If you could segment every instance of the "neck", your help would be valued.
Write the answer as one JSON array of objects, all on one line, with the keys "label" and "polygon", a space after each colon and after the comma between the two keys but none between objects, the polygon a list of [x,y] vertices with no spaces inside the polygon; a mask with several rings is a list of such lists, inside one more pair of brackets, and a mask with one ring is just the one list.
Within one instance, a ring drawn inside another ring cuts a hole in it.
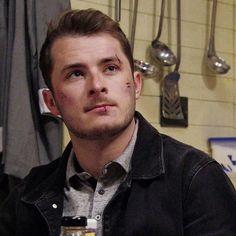
[{"label": "neck", "polygon": [[96,178],[98,178],[102,173],[103,167],[108,163],[115,159],[120,155],[121,155],[124,150],[127,146],[132,137],[133,133],[135,129],[135,121],[134,118],[130,125],[123,131],[119,134],[114,137],[109,138],[101,140],[91,140],[83,139],[76,137],[72,134],[70,134],[74,152],[79,162],[81,167]]}]

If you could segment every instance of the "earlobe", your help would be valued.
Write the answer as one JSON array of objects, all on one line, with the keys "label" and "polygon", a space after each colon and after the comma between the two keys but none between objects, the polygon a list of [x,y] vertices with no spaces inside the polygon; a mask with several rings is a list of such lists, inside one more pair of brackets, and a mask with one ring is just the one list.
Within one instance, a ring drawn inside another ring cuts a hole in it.
[{"label": "earlobe", "polygon": [[134,83],[135,87],[136,99],[138,99],[141,93],[142,87],[142,77],[140,72],[139,71],[135,71],[134,74]]},{"label": "earlobe", "polygon": [[55,102],[52,92],[48,89],[44,89],[42,92],[44,101],[46,105],[52,114],[56,116],[60,115],[60,113]]}]

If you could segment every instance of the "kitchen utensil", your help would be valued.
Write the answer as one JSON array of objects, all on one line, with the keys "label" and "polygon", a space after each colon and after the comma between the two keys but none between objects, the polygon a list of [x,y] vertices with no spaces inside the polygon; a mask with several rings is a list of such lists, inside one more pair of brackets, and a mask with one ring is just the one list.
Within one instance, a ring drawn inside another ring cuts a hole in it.
[{"label": "kitchen utensil", "polygon": [[156,59],[158,63],[162,65],[163,66],[171,66],[175,64],[176,64],[176,58],[174,54],[168,46],[159,40],[162,32],[163,20],[164,16],[165,4],[165,0],[162,0],[161,5],[161,11],[159,23],[159,27],[158,32],[156,38],[152,41],[151,48],[151,53],[154,59]]},{"label": "kitchen utensil", "polygon": [[[143,76],[148,77],[153,77],[157,75],[158,74],[158,70],[156,66],[151,64],[147,62],[141,61],[143,60],[134,59],[134,65],[135,69],[136,69],[141,72]],[[133,53],[134,48],[135,34],[136,28],[137,14],[138,4],[138,0],[134,0],[134,6],[132,23],[131,32],[131,37],[130,42],[132,53]]]},{"label": "kitchen utensil", "polygon": [[164,79],[163,81],[162,92],[162,116],[168,119],[173,119],[180,120],[184,119],[183,113],[181,105],[179,91],[178,82],[180,78],[180,76],[179,72],[178,72],[181,60],[181,4],[180,0],[176,0],[177,26],[177,58],[176,65],[174,71],[169,73]]},{"label": "kitchen utensil", "polygon": [[226,62],[225,60],[218,56],[217,56],[215,48],[215,26],[216,18],[217,4],[217,0],[213,0],[212,5],[211,27],[210,35],[209,46],[207,54],[207,64],[212,71],[216,73],[223,74],[227,73],[229,71],[230,67]]},{"label": "kitchen utensil", "polygon": [[116,0],[115,3],[115,21],[119,22],[121,18],[121,0]]},{"label": "kitchen utensil", "polygon": [[135,68],[141,72],[144,76],[149,77],[153,77],[158,74],[158,72],[157,68],[153,65],[147,62],[140,60],[134,59],[134,64]]}]

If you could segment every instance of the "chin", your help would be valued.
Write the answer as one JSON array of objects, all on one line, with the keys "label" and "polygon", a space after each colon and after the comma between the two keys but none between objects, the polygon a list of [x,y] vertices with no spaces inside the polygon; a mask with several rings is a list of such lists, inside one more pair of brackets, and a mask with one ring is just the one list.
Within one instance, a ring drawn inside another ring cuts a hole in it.
[{"label": "chin", "polygon": [[128,127],[132,120],[129,122],[123,122],[114,124],[106,122],[102,124],[100,123],[93,127],[82,128],[74,130],[71,130],[74,135],[78,137],[78,138],[92,140],[100,140],[114,137],[120,134],[121,133]]}]

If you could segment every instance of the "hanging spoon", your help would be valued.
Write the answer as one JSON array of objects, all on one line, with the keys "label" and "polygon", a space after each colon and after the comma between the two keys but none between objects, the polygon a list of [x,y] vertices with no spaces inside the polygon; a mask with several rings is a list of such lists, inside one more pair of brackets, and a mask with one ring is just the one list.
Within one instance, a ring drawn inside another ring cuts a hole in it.
[{"label": "hanging spoon", "polygon": [[[134,59],[134,64],[135,68],[141,72],[143,76],[148,77],[153,77],[157,75],[158,74],[158,70],[156,66],[148,63],[149,62],[141,61],[143,60]],[[134,3],[134,9],[132,22],[131,35],[130,43],[132,52],[133,54],[134,46],[135,34],[136,28],[137,14],[138,4],[138,0],[135,0]]]},{"label": "hanging spoon", "polygon": [[175,64],[176,64],[176,58],[174,54],[168,46],[159,40],[161,35],[163,23],[164,14],[165,4],[165,0],[162,0],[161,5],[161,11],[159,23],[159,27],[158,32],[156,38],[152,41],[151,52],[153,58],[157,60],[157,62],[163,66],[171,66]]},{"label": "hanging spoon", "polygon": [[207,54],[207,63],[210,69],[216,73],[223,74],[227,73],[230,68],[230,67],[226,62],[225,60],[218,56],[217,55],[215,49],[215,28],[216,16],[217,4],[217,0],[213,0],[212,12],[211,27],[210,37],[209,46]]}]

